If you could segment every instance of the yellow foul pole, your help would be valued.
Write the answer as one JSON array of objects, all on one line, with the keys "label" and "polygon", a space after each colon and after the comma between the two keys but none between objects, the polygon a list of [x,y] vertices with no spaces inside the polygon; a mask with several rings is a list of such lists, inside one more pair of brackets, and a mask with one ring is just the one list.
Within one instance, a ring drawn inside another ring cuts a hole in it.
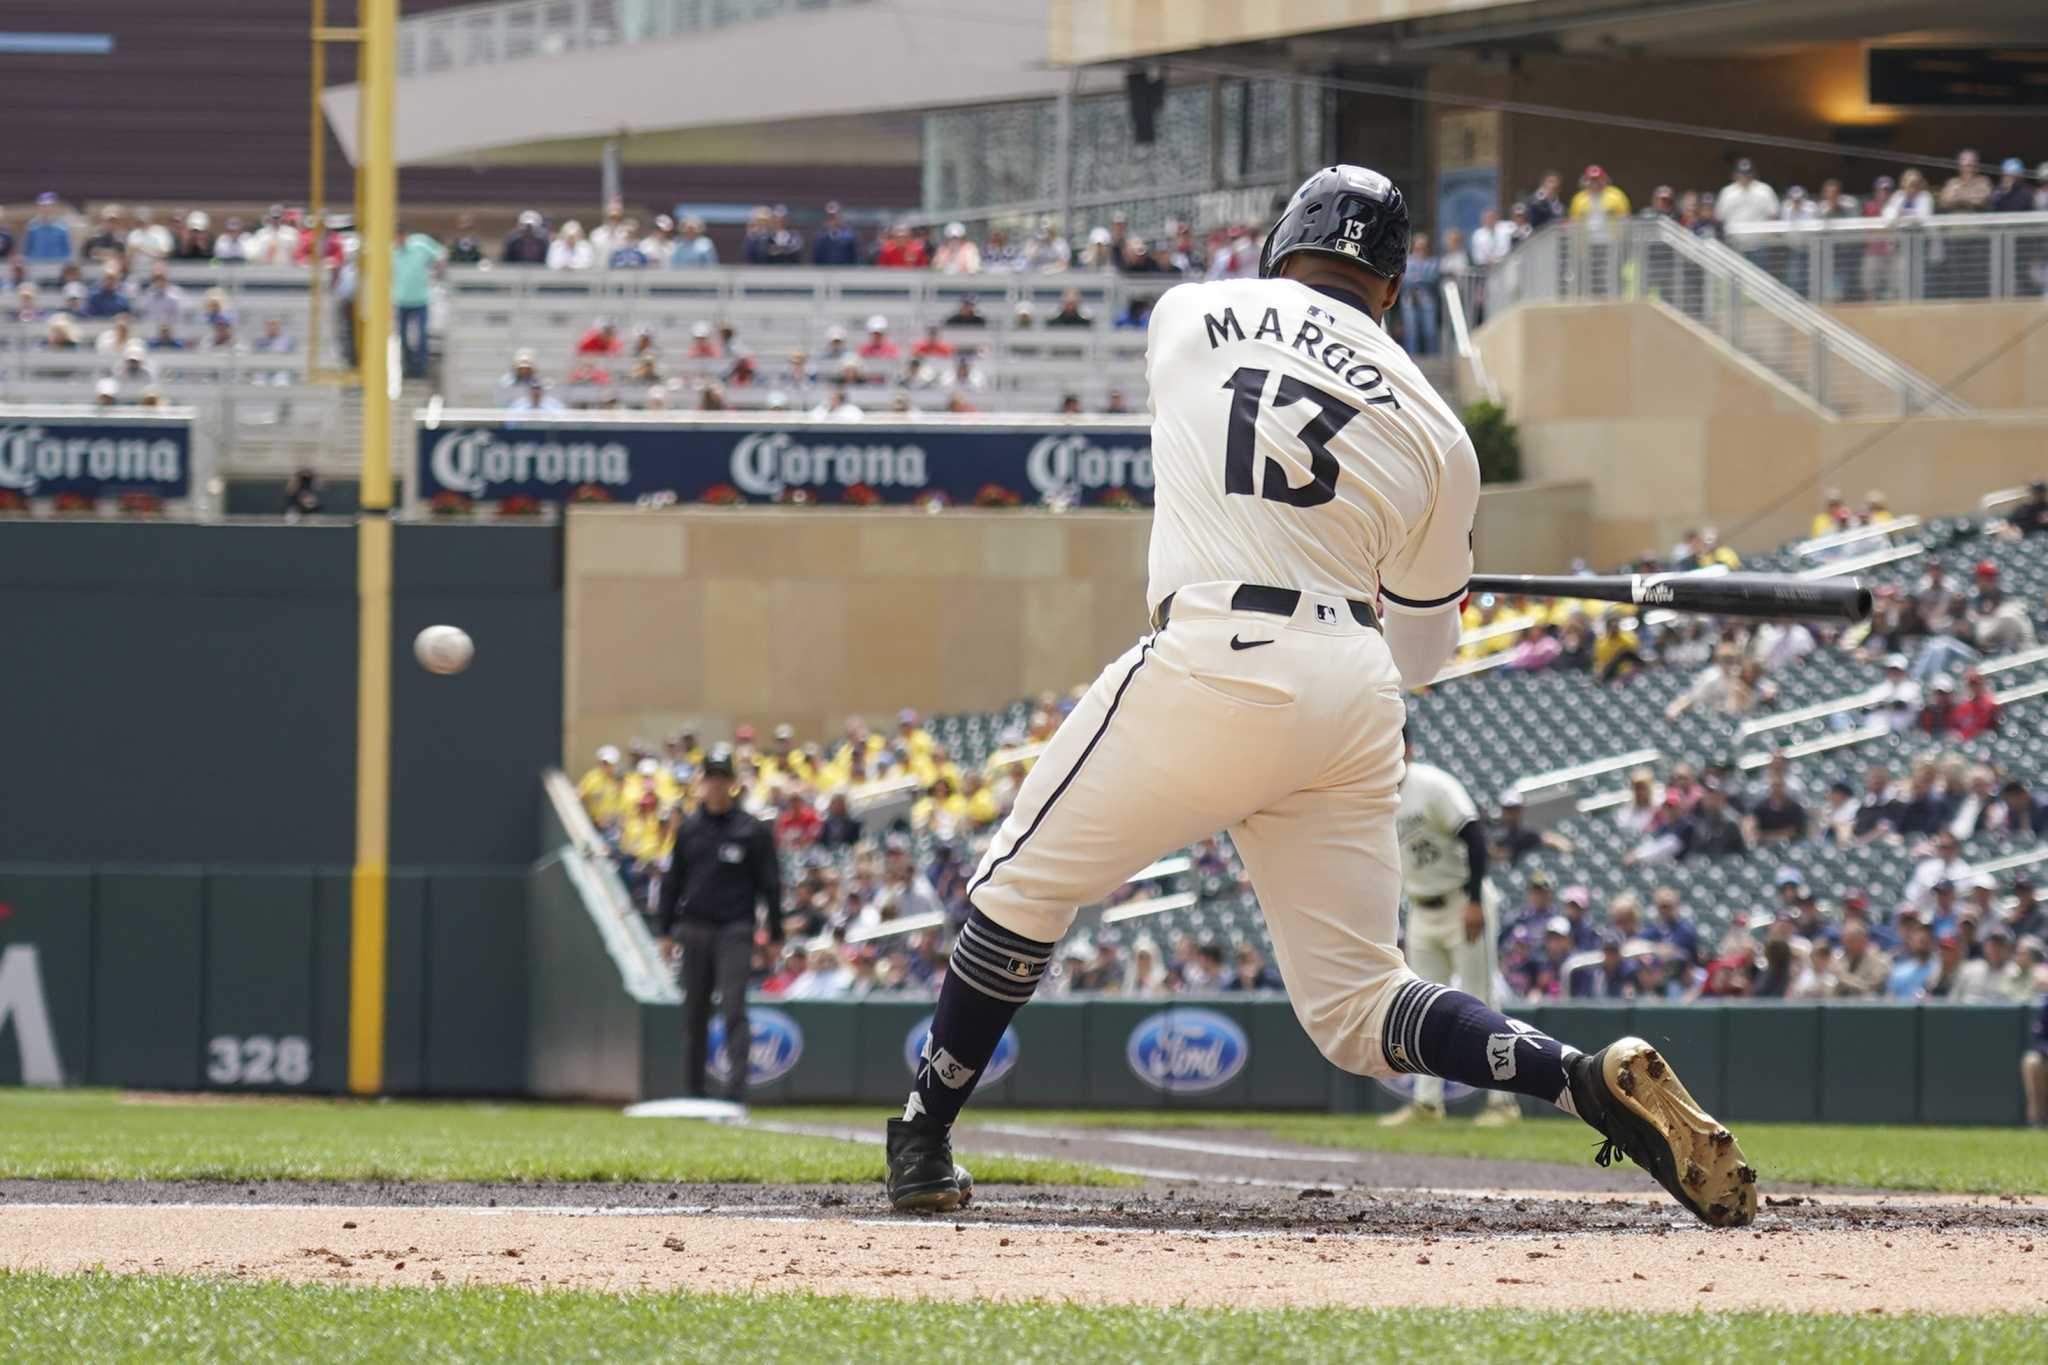
[{"label": "yellow foul pole", "polygon": [[358,683],[356,857],[353,876],[348,1081],[352,1092],[369,1095],[382,1089],[385,1018],[390,737],[392,526],[390,351],[393,243],[396,224],[396,180],[393,137],[397,0],[362,0],[359,7],[361,124],[358,209],[357,304],[361,319],[362,468],[359,531],[359,678]]}]

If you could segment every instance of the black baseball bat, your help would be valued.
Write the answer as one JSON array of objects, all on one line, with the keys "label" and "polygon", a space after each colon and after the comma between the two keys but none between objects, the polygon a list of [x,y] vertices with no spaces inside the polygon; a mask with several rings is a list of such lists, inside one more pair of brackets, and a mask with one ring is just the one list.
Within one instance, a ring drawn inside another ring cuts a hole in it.
[{"label": "black baseball bat", "polygon": [[1872,610],[1872,593],[1856,581],[1806,579],[1789,575],[1731,573],[1718,575],[1616,575],[1594,576],[1475,575],[1470,581],[1471,591],[1550,598],[1588,598],[1688,612],[1727,616],[1836,618],[1854,622],[1868,619]]}]

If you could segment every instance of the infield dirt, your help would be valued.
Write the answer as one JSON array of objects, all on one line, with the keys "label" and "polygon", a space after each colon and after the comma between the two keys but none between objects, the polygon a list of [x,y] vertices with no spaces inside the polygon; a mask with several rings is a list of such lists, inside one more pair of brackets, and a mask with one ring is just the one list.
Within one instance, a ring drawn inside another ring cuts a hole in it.
[{"label": "infield dirt", "polygon": [[[1704,1229],[1634,1172],[1278,1149],[1257,1135],[1102,1137],[1100,1151],[1067,1154],[1126,1161],[1135,1146],[1203,1170],[1151,1176],[1138,1190],[981,1187],[968,1211],[934,1218],[888,1215],[875,1187],[747,1186],[0,1182],[0,1267],[58,1271],[198,1274],[383,1285],[509,1284],[541,1289],[798,1292],[934,1299],[1058,1300],[1094,1304],[1296,1307],[1484,1306],[1967,1313],[1995,1310],[2048,1313],[2048,1200],[1770,1190],[1755,1226],[1735,1233]],[[987,1150],[1011,1136],[991,1128],[970,1136]]]}]

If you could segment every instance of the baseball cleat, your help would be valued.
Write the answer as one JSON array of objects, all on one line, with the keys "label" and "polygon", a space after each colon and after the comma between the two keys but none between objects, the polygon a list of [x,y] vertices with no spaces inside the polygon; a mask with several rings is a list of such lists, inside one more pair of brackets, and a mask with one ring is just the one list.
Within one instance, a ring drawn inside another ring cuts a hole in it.
[{"label": "baseball cleat", "polygon": [[1731,1133],[1695,1102],[1664,1058],[1642,1038],[1626,1037],[1597,1052],[1572,1058],[1566,1066],[1575,1112],[1606,1139],[1595,1158],[1599,1166],[1609,1166],[1617,1151],[1644,1169],[1701,1221],[1716,1227],[1742,1227],[1752,1222],[1757,1210],[1756,1177]]},{"label": "baseball cleat", "polygon": [[952,1159],[949,1129],[891,1118],[887,1127],[885,1188],[892,1207],[899,1212],[950,1212],[968,1203],[972,1189],[972,1177]]},{"label": "baseball cleat", "polygon": [[1510,1126],[1517,1123],[1523,1118],[1518,1106],[1514,1104],[1500,1104],[1488,1103],[1474,1119],[1475,1127],[1494,1128]]},{"label": "baseball cleat", "polygon": [[1411,1102],[1378,1120],[1379,1126],[1389,1128],[1411,1126],[1439,1122],[1446,1118],[1443,1106]]}]

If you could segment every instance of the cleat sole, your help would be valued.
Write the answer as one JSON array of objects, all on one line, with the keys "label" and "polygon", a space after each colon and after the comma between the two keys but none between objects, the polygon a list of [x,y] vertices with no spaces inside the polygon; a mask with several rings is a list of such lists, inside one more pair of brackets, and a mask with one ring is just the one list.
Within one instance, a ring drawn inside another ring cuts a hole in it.
[{"label": "cleat sole", "polygon": [[1649,1124],[1664,1139],[1673,1157],[1673,1168],[1682,1173],[1680,1199],[1694,1214],[1715,1227],[1743,1227],[1754,1221],[1757,1209],[1756,1176],[1731,1133],[1698,1106],[1670,1067],[1651,1045],[1640,1039],[1626,1038],[1609,1047],[1603,1060],[1604,1077],[1611,1092],[1635,1115]]}]

